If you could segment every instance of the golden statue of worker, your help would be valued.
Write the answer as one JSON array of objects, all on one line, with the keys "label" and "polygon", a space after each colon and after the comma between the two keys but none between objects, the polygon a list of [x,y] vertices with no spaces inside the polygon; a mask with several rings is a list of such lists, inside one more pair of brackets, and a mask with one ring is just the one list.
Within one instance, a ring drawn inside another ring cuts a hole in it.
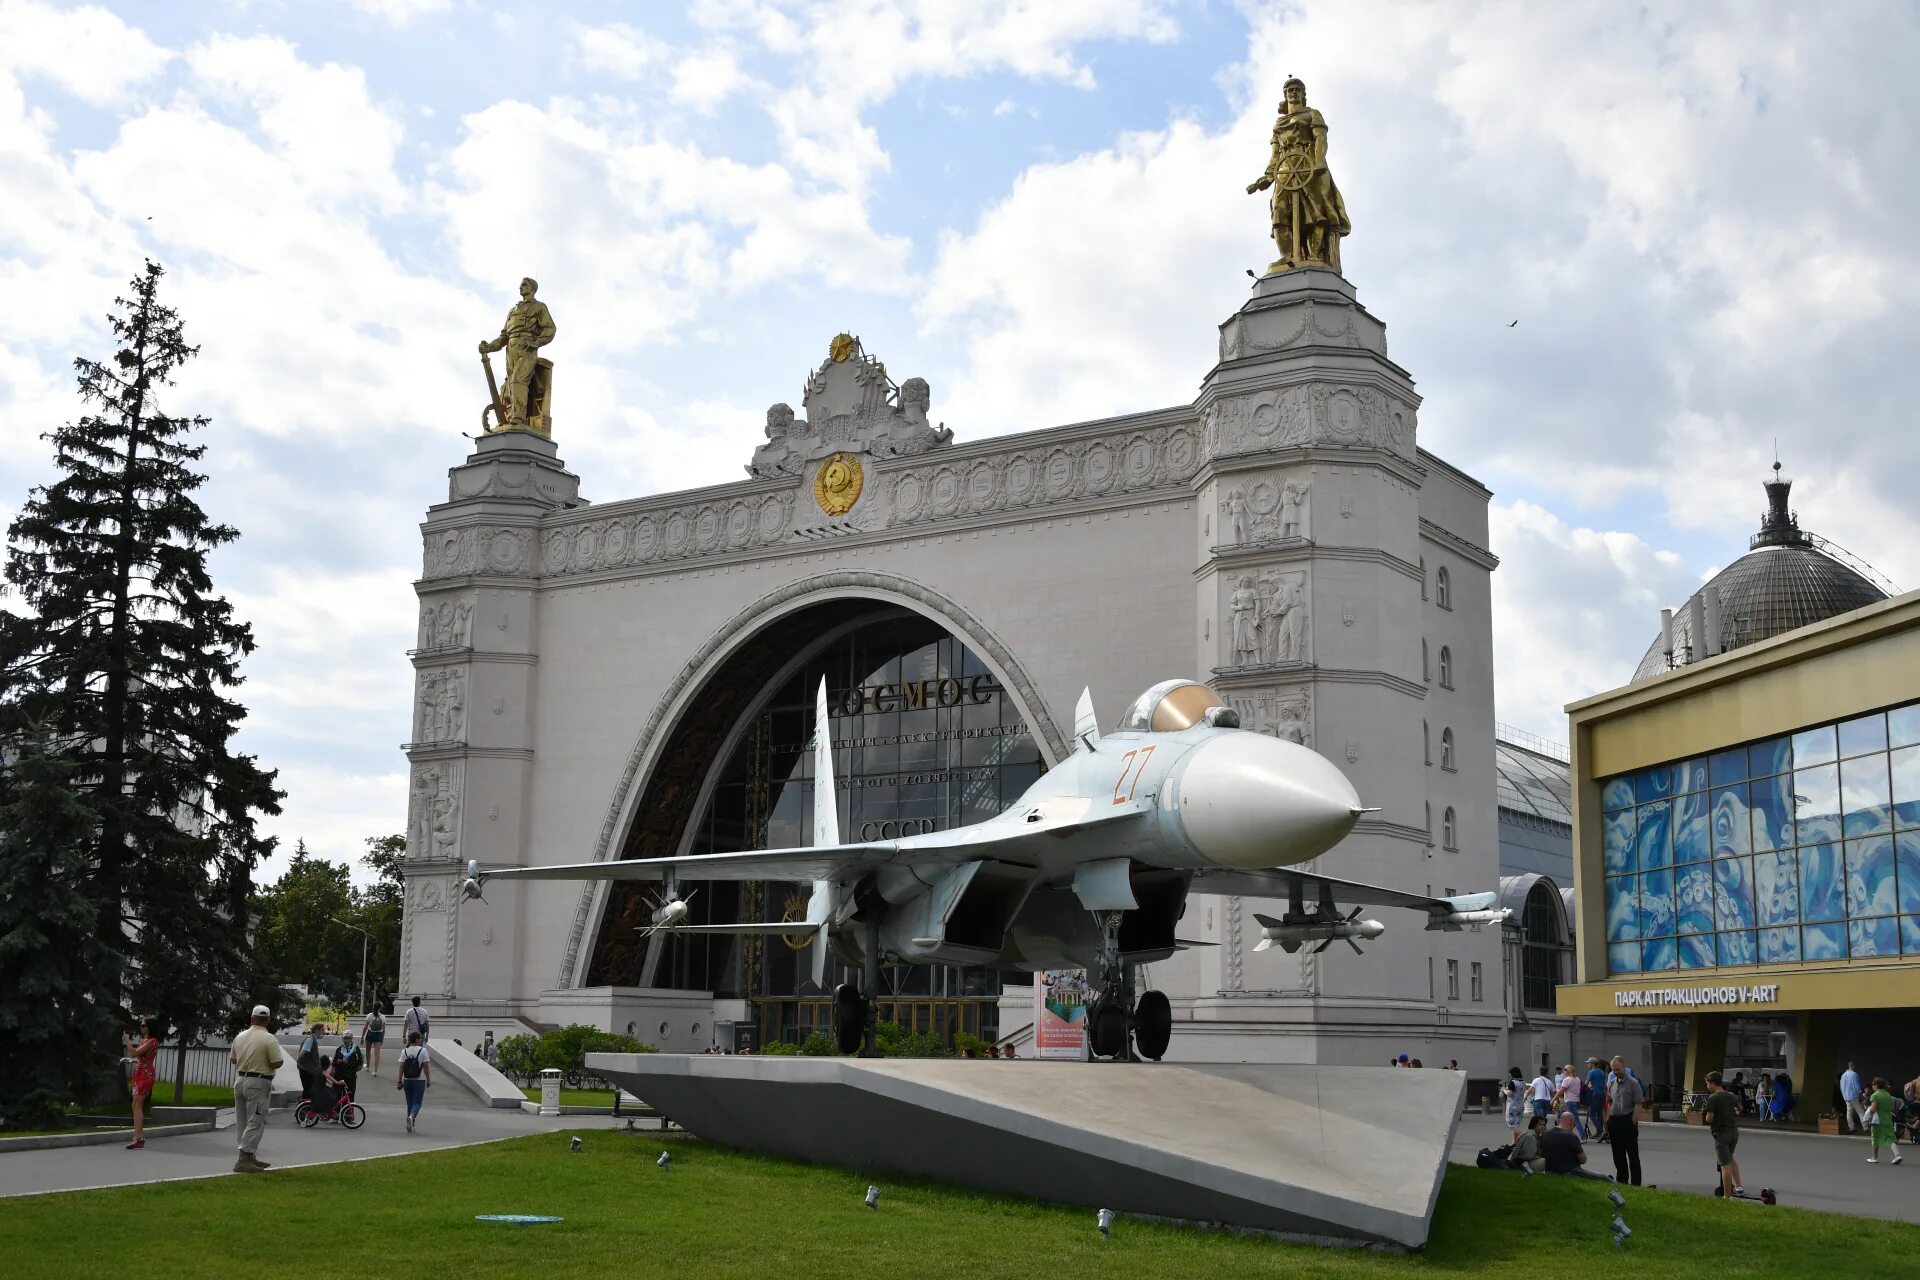
[{"label": "golden statue of worker", "polygon": [[[483,431],[523,430],[551,439],[551,405],[552,361],[539,357],[538,350],[552,341],[558,331],[546,305],[535,298],[538,283],[530,277],[519,282],[520,301],[511,308],[499,337],[478,344],[492,402],[482,410]],[[506,350],[504,401],[501,387],[496,384],[488,353]]]},{"label": "golden statue of worker", "polygon": [[1246,188],[1249,194],[1271,188],[1271,226],[1280,257],[1268,267],[1269,273],[1310,266],[1324,266],[1340,272],[1340,240],[1352,230],[1344,203],[1326,165],[1327,126],[1320,112],[1307,106],[1304,82],[1292,77],[1285,82],[1279,114],[1272,131],[1270,161],[1262,176]]}]

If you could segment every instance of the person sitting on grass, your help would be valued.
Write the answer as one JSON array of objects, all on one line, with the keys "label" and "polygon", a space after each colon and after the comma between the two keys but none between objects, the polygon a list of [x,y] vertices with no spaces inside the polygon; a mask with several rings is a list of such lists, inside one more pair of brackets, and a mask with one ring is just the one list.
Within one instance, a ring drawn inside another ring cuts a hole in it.
[{"label": "person sitting on grass", "polygon": [[1606,1181],[1604,1176],[1589,1172],[1582,1167],[1588,1162],[1578,1131],[1580,1120],[1576,1111],[1566,1111],[1560,1115],[1557,1128],[1544,1132],[1539,1138],[1538,1145],[1546,1173]]},{"label": "person sitting on grass", "polygon": [[1543,1172],[1546,1165],[1541,1153],[1541,1138],[1547,1127],[1546,1117],[1537,1115],[1529,1118],[1527,1128],[1513,1148],[1509,1162],[1513,1168],[1535,1173]]}]

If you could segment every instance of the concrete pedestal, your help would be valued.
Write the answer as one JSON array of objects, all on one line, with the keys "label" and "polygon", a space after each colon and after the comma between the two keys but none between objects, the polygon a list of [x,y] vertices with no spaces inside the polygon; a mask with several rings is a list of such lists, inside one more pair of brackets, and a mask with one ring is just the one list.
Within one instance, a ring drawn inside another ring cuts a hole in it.
[{"label": "concrete pedestal", "polygon": [[1426,1242],[1466,1077],[1446,1071],[1234,1065],[1199,1066],[589,1054],[587,1065],[705,1139],[735,1148],[817,1162],[926,1177],[988,1190],[1127,1213],[1260,1230],[1319,1240],[1419,1247]]}]

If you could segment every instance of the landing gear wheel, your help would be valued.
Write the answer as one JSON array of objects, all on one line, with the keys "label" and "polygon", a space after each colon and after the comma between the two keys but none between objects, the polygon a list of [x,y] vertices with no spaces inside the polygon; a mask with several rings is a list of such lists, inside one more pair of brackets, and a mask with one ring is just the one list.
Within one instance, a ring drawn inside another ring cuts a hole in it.
[{"label": "landing gear wheel", "polygon": [[850,983],[842,983],[835,988],[833,999],[833,1027],[836,1049],[842,1056],[857,1054],[861,1049],[866,1028],[867,1002],[862,993]]},{"label": "landing gear wheel", "polygon": [[1169,999],[1163,992],[1152,990],[1142,993],[1134,1014],[1134,1034],[1135,1046],[1140,1056],[1158,1062],[1169,1048],[1172,1029],[1171,1009]]},{"label": "landing gear wheel", "polygon": [[358,1129],[365,1122],[365,1111],[356,1103],[347,1103],[342,1106],[338,1117],[342,1125],[349,1129]]},{"label": "landing gear wheel", "polygon": [[1090,1014],[1088,1032],[1091,1051],[1096,1058],[1117,1059],[1126,1055],[1127,1019],[1124,1008],[1111,1002],[1102,1001],[1093,1008]]}]

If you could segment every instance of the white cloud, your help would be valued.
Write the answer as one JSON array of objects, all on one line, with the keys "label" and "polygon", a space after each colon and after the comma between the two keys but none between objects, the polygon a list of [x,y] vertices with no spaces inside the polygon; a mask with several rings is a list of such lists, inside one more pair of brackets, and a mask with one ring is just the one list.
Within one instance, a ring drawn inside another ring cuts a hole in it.
[{"label": "white cloud", "polygon": [[447,11],[451,6],[451,0],[347,0],[351,7],[367,15],[397,27],[404,27],[423,16]]},{"label": "white cloud", "polygon": [[571,33],[575,58],[583,69],[627,80],[637,80],[661,63],[670,51],[664,42],[626,23],[613,23],[602,26],[573,25]]},{"label": "white cloud", "polygon": [[24,78],[45,77],[92,106],[106,106],[120,100],[131,90],[159,73],[171,56],[115,14],[98,7],[61,8],[29,0],[0,0],[0,73],[11,72]]},{"label": "white cloud", "polygon": [[1674,553],[1658,550],[1633,533],[1571,526],[1547,510],[1528,502],[1494,503],[1489,513],[1491,547],[1503,560],[1493,577],[1493,628],[1498,718],[1556,741],[1567,741],[1565,703],[1625,684],[1658,626],[1660,607],[1676,605],[1699,586],[1699,580]]},{"label": "white cloud", "polygon": [[711,112],[729,97],[746,87],[750,82],[731,52],[721,48],[710,48],[686,54],[675,60],[671,95],[674,100],[704,112]]}]

